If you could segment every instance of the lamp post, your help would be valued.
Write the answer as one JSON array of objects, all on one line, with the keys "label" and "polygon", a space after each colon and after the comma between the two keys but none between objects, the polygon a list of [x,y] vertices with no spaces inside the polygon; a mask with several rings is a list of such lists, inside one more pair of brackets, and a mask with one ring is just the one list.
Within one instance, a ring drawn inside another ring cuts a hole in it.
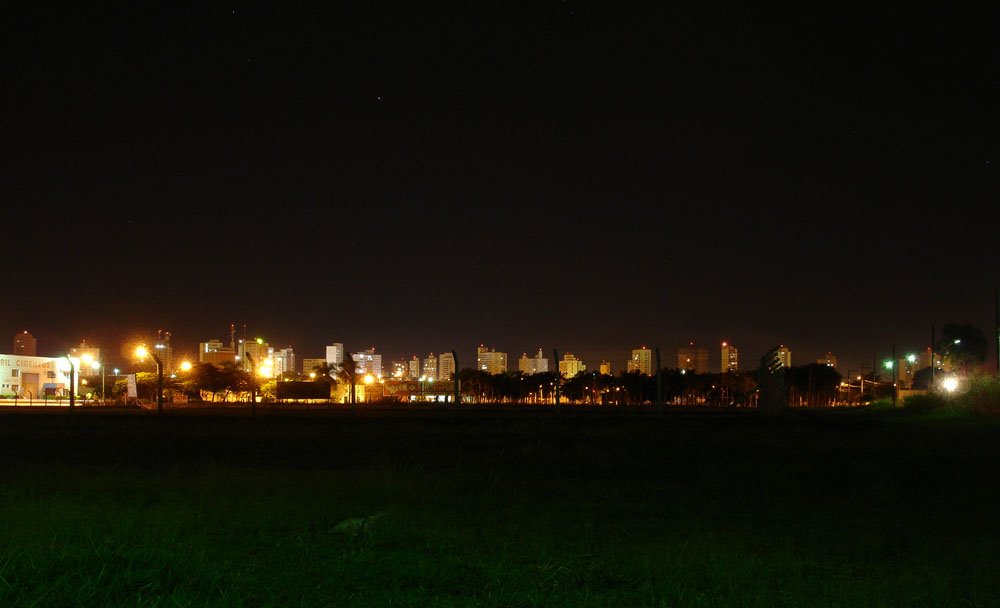
[{"label": "lamp post", "polygon": [[141,359],[145,359],[146,356],[150,356],[156,364],[157,374],[157,414],[162,416],[163,406],[163,367],[160,359],[155,352],[150,351],[143,346],[139,346],[136,350],[136,355]]},{"label": "lamp post", "polygon": [[893,358],[888,360],[884,361],[884,367],[888,370],[892,372],[893,396],[893,405],[895,406],[897,402],[896,376],[896,372],[895,351],[893,346]]},{"label": "lamp post", "polygon": [[69,385],[69,411],[73,413],[75,404],[75,366],[69,354],[64,355],[69,365],[70,378]]},{"label": "lamp post", "polygon": [[250,364],[251,401],[251,410],[252,416],[256,417],[256,367],[255,362],[252,356],[249,352],[245,352],[245,356],[249,360]]}]

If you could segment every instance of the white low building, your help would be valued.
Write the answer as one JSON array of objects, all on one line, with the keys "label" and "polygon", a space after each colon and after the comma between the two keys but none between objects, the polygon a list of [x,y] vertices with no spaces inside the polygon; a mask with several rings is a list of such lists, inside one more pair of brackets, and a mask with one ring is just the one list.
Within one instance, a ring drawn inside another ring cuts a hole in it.
[{"label": "white low building", "polygon": [[[69,396],[70,376],[70,361],[63,357],[56,358],[5,354],[0,354],[0,397],[30,399],[42,399],[46,396]],[[80,362],[75,360],[74,365],[78,368]]]}]

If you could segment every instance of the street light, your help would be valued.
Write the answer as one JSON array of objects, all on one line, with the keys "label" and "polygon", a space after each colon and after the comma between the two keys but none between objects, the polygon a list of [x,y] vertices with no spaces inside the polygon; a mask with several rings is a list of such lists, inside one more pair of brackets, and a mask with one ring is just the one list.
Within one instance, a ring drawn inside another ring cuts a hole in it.
[{"label": "street light", "polygon": [[897,382],[896,373],[896,368],[895,361],[891,359],[884,361],[884,367],[892,372],[893,394],[893,405],[896,405],[897,401],[897,391],[896,386]]},{"label": "street light", "polygon": [[68,363],[70,375],[70,399],[69,404],[70,412],[72,412],[75,405],[75,365],[73,360],[68,354],[64,356]]},{"label": "street light", "polygon": [[135,354],[142,362],[147,356],[152,357],[156,365],[157,373],[157,414],[161,416],[163,409],[163,367],[160,358],[153,352],[148,350],[144,345],[140,345],[135,349]]}]

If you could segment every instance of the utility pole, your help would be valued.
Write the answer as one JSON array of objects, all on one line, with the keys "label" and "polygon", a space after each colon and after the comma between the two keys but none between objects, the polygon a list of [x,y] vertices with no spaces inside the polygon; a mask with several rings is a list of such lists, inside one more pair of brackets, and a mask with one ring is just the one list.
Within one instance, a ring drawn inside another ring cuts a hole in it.
[{"label": "utility pole", "polygon": [[662,379],[662,373],[660,349],[657,345],[655,348],[656,366],[656,398],[658,413],[662,414],[663,412]]},{"label": "utility pole", "polygon": [[[251,401],[251,408],[252,416],[256,417],[256,365],[252,356],[249,352],[245,352],[245,356],[249,361],[250,365],[250,369]],[[244,346],[246,343],[244,340]]]},{"label": "utility pole", "polygon": [[72,360],[69,355],[64,355],[69,364],[70,378],[69,386],[70,392],[69,399],[69,411],[71,414],[74,410],[75,402],[75,368]]},{"label": "utility pole", "polygon": [[895,352],[895,347],[896,346],[892,345],[892,358],[891,362],[893,375],[892,374],[893,388],[893,405],[896,406],[897,404],[898,391],[897,386],[897,364]]},{"label": "utility pole", "polygon": [[561,374],[558,369],[558,354],[556,349],[553,349],[553,359],[555,368],[554,396],[557,409],[557,413],[561,413],[561,406],[559,396],[559,391],[561,380]]},{"label": "utility pole", "polygon": [[929,390],[933,391],[934,387],[935,366],[936,362],[935,351],[935,328],[932,322],[931,329],[930,366],[931,370],[930,377],[930,383]]},{"label": "utility pole", "polygon": [[460,402],[460,383],[458,370],[460,369],[458,361],[458,357],[456,351],[452,350],[454,366],[453,374],[454,394],[454,399],[453,408],[458,409]]}]

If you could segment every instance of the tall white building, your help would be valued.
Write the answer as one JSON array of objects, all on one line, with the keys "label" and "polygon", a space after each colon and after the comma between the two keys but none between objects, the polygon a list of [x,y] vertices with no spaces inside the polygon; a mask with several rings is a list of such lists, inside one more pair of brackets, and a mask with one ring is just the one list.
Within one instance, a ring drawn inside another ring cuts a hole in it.
[{"label": "tall white building", "polygon": [[480,345],[477,350],[477,369],[493,374],[499,374],[507,371],[507,353],[503,352],[496,352],[495,349],[488,349],[484,346]]},{"label": "tall white building", "polygon": [[454,377],[455,371],[455,359],[453,353],[442,353],[438,359],[438,380],[450,380]]},{"label": "tall white building", "polygon": [[726,342],[722,342],[721,349],[721,371],[722,373],[738,371],[738,351],[735,346]]},{"label": "tall white building", "polygon": [[559,373],[568,379],[586,370],[586,367],[582,360],[577,359],[572,353],[565,353],[562,361],[558,361]]},{"label": "tall white building", "polygon": [[548,372],[548,360],[543,355],[542,349],[539,349],[537,354],[533,357],[528,357],[525,352],[519,360],[518,370],[525,374],[531,374]]},{"label": "tall white building", "polygon": [[411,380],[417,380],[421,375],[421,362],[418,356],[413,355],[411,359],[409,360],[408,365],[409,376]]},{"label": "tall white building", "polygon": [[295,356],[292,347],[291,346],[274,351],[274,362],[273,369],[276,378],[287,372],[294,372],[295,368]]},{"label": "tall white building", "polygon": [[430,382],[435,382],[438,378],[438,359],[433,353],[429,353],[429,355],[423,359],[421,378],[425,381]]},{"label": "tall white building", "polygon": [[631,359],[629,360],[627,368],[629,372],[638,372],[649,377],[653,375],[652,364],[652,350],[644,346],[637,349],[633,349],[631,353]]},{"label": "tall white building", "polygon": [[359,377],[365,374],[371,374],[376,377],[381,377],[382,373],[381,354],[376,354],[374,347],[358,353],[353,353],[352,357],[355,363],[355,367],[356,373]]},{"label": "tall white building", "polygon": [[344,347],[342,343],[335,343],[326,347],[326,362],[331,365],[340,366],[344,360]]}]

